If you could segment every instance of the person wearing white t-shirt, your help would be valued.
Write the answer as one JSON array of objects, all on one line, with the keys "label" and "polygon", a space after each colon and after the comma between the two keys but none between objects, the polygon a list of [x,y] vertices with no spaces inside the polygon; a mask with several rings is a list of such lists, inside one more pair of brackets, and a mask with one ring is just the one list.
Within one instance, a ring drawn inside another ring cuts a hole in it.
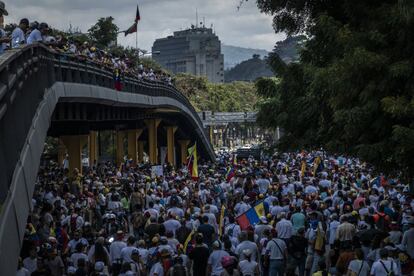
[{"label": "person wearing white t-shirt", "polygon": [[28,19],[24,18],[20,20],[20,22],[19,26],[14,29],[12,33],[12,41],[11,39],[12,48],[14,48],[18,47],[26,42],[25,33],[28,27],[29,27],[29,23]]},{"label": "person wearing white t-shirt", "polygon": [[384,248],[379,251],[380,258],[378,261],[374,262],[371,268],[371,275],[374,276],[388,276],[391,271],[397,276],[397,275],[401,275],[398,270],[398,267],[396,263],[390,258],[388,258],[388,250]]},{"label": "person wearing white t-shirt", "polygon": [[239,269],[243,276],[244,275],[259,275],[259,267],[257,262],[252,260],[251,261],[252,252],[250,249],[246,249],[241,253],[243,254],[245,259],[240,261],[239,264]]}]

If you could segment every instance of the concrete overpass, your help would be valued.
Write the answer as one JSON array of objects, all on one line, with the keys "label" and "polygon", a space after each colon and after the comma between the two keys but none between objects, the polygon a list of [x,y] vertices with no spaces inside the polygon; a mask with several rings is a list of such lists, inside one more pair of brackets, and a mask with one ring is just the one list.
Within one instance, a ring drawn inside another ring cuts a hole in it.
[{"label": "concrete overpass", "polygon": [[168,84],[125,78],[123,92],[114,91],[113,72],[101,68],[95,64],[75,61],[56,53],[41,45],[32,45],[9,51],[0,56],[0,201],[1,205],[0,222],[0,269],[3,275],[14,275],[28,215],[31,208],[31,202],[41,154],[43,150],[45,137],[49,135],[58,137],[69,154],[69,162],[72,168],[80,165],[81,149],[84,144],[88,144],[90,156],[94,157],[96,152],[96,131],[110,129],[117,132],[118,157],[125,151],[122,141],[127,140],[129,156],[138,160],[142,157],[142,151],[146,150],[151,162],[155,163],[159,162],[159,147],[166,145],[168,160],[173,163],[184,160],[189,143],[198,142],[200,155],[206,159],[214,159],[214,153],[201,121],[191,104],[180,92]]}]

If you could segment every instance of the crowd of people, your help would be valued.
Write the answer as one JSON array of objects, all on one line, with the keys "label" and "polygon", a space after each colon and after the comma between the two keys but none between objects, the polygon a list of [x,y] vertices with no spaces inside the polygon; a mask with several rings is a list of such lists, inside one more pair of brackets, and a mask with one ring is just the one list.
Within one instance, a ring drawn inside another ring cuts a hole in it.
[{"label": "crowd of people", "polygon": [[[82,176],[76,168],[72,173],[53,162],[40,168],[33,199],[33,210],[29,216],[17,275],[194,275],[198,276],[257,275],[356,275],[360,276],[413,275],[414,245],[414,218],[412,213],[414,205],[408,186],[395,177],[377,174],[372,167],[356,159],[328,155],[323,152],[279,153],[263,160],[222,158],[199,165],[199,178],[192,179],[185,166],[177,169],[165,164],[162,175],[154,176],[149,163],[130,167],[129,162],[118,168],[109,162],[84,169]],[[264,210],[258,221],[247,225],[240,223],[240,218],[263,202]]]},{"label": "crowd of people", "polygon": [[[31,22],[26,18],[21,19],[19,23],[9,35],[3,28],[4,18],[8,13],[3,2],[0,0],[0,55],[4,53],[6,50],[16,48],[26,44],[41,43],[60,54],[61,58],[85,62],[89,62],[113,72],[115,77],[120,80],[127,76],[142,80],[157,81],[172,84],[172,79],[170,75],[163,71],[145,67],[142,63],[127,57],[126,53],[117,54],[111,53],[110,49],[99,49],[93,41],[79,41],[72,35],[61,33],[52,37],[48,24],[44,22],[40,23],[36,21]],[[137,49],[136,54],[139,61],[140,50]]]}]

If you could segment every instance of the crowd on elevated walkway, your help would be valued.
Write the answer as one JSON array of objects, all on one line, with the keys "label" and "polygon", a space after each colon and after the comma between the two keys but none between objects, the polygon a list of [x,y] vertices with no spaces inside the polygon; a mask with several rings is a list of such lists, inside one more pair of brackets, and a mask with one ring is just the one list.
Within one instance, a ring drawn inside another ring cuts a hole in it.
[{"label": "crowd on elevated walkway", "polygon": [[52,37],[48,24],[44,22],[40,23],[36,21],[29,22],[28,18],[23,18],[11,33],[6,33],[3,27],[4,18],[8,13],[5,8],[4,2],[0,1],[0,55],[10,49],[21,47],[23,45],[38,43],[48,46],[52,50],[59,54],[61,59],[83,62],[87,62],[113,72],[117,90],[122,90],[122,84],[125,77],[131,77],[141,80],[158,81],[172,85],[172,80],[170,75],[163,71],[145,67],[142,63],[139,63],[139,50],[136,51],[138,62],[127,57],[125,53],[114,54],[107,49],[99,49],[93,41],[88,41],[80,42],[68,34],[61,33]]},{"label": "crowd on elevated walkway", "polygon": [[154,175],[149,164],[132,165],[128,162],[119,167],[109,163],[100,164],[83,170],[82,176],[77,169],[71,172],[52,162],[40,168],[33,198],[33,210],[29,216],[17,275],[193,275],[197,276],[258,275],[356,275],[360,276],[413,275],[414,265],[414,203],[408,185],[395,176],[376,173],[373,167],[357,159],[306,151],[291,153],[282,153],[260,160],[249,159],[238,160],[231,156],[219,156],[215,163],[199,164],[198,178],[192,178],[185,166],[177,169],[164,164],[162,174]]}]

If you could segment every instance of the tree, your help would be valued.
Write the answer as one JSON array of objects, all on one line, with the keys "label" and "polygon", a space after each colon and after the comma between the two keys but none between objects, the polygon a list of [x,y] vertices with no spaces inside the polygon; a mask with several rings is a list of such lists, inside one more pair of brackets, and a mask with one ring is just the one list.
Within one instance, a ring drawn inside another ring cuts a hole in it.
[{"label": "tree", "polygon": [[99,18],[98,22],[89,29],[88,32],[90,39],[94,41],[99,48],[103,48],[108,47],[111,45],[116,44],[117,36],[117,35],[119,28],[113,23],[114,19],[113,17],[109,17],[103,18]]},{"label": "tree", "polygon": [[414,172],[414,92],[414,51],[414,5],[412,1],[370,0],[366,1],[302,0],[291,1],[273,0],[258,0],[257,3],[262,12],[273,15],[273,25],[276,31],[283,31],[293,35],[304,33],[308,39],[304,42],[298,63],[285,64],[274,51],[270,57],[270,64],[281,80],[277,84],[261,79],[256,84],[260,97],[259,106],[259,117],[262,124],[274,127],[279,126],[283,128],[286,134],[280,145],[284,149],[308,146],[318,147],[322,146],[334,152],[354,155],[374,164],[380,169],[389,172],[402,171],[407,179],[412,179]]},{"label": "tree", "polygon": [[254,110],[257,100],[253,83],[245,82],[219,83],[212,83],[208,82],[207,78],[188,74],[177,74],[174,81],[176,87],[188,98],[197,111],[229,112],[241,112]]}]

